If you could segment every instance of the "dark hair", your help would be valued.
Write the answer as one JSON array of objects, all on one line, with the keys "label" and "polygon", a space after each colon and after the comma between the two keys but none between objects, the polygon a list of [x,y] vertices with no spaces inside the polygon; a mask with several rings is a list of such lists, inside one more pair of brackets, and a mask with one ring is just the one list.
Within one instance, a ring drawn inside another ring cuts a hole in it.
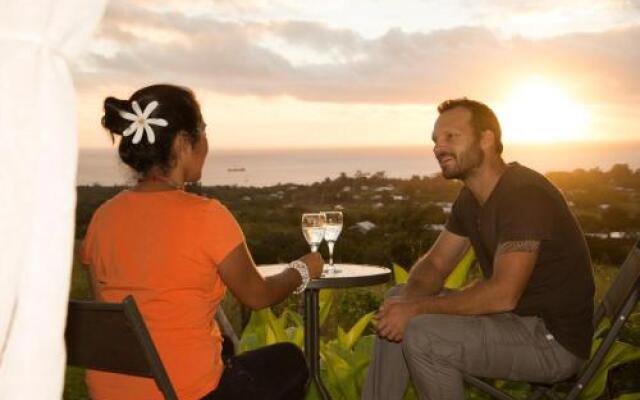
[{"label": "dark hair", "polygon": [[486,130],[490,130],[494,133],[496,149],[499,155],[502,153],[503,149],[501,128],[498,120],[493,110],[484,103],[462,97],[464,98],[453,99],[447,100],[441,103],[438,107],[439,114],[458,107],[464,108],[471,112],[472,116],[471,122],[475,135],[479,138],[481,133]]},{"label": "dark hair", "polygon": [[155,136],[155,141],[151,145],[146,135],[136,144],[132,143],[133,135],[122,137],[118,149],[119,155],[122,161],[142,176],[146,175],[155,165],[165,173],[172,169],[175,156],[172,151],[173,141],[178,134],[186,135],[192,145],[196,143],[200,134],[202,119],[200,107],[192,91],[186,88],[165,84],[147,86],[137,91],[127,100],[122,100],[112,97],[106,98],[104,102],[104,114],[101,123],[110,133],[113,141],[114,135],[122,136],[123,132],[130,126],[131,122],[119,115],[121,111],[133,113],[132,102],[136,101],[144,112],[146,106],[153,101],[157,101],[158,105],[149,117],[166,119],[168,125],[164,127],[156,125],[152,126]]}]

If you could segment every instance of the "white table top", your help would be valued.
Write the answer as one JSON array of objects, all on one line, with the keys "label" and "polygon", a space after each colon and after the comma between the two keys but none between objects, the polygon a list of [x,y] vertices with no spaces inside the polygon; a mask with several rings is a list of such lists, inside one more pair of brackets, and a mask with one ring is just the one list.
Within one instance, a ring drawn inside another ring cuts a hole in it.
[{"label": "white table top", "polygon": [[[335,264],[336,268],[342,271],[328,275],[324,275],[317,279],[311,280],[308,286],[310,288],[331,288],[363,286],[367,286],[386,282],[391,277],[391,270],[384,267],[370,265],[348,264]],[[258,270],[262,276],[267,277],[275,275],[283,271],[287,266],[287,264],[271,264],[269,265],[259,265]]]}]

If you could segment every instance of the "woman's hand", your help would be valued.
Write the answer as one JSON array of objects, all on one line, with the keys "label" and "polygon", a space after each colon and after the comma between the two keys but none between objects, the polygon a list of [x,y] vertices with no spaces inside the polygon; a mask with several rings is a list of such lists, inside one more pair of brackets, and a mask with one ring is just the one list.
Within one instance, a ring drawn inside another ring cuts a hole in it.
[{"label": "woman's hand", "polygon": [[311,252],[300,258],[300,261],[304,262],[307,266],[310,278],[315,279],[319,278],[321,274],[323,269],[324,261],[322,257],[319,252]]}]

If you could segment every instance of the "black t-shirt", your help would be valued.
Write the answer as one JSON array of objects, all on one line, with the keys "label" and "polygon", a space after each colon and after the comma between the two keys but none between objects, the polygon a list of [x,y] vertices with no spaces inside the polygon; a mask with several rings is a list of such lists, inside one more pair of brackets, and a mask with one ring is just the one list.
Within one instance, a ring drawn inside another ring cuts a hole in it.
[{"label": "black t-shirt", "polygon": [[543,319],[548,329],[560,344],[576,355],[584,359],[589,357],[593,329],[592,325],[594,286],[590,256],[582,231],[560,192],[541,174],[515,163],[511,163],[498,182],[485,204],[481,207],[467,186],[462,189],[452,208],[452,212],[446,225],[447,230],[455,234],[469,238],[475,251],[485,278],[492,277],[494,255],[499,244],[510,241],[536,240],[541,242],[537,261],[526,288],[513,312],[522,316],[537,316]]}]

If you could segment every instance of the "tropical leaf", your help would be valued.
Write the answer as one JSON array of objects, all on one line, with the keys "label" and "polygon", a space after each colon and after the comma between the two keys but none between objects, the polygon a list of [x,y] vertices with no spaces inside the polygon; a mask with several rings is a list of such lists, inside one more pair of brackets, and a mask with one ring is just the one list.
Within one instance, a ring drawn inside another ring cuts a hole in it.
[{"label": "tropical leaf", "polygon": [[294,324],[287,328],[288,337],[290,342],[291,342],[302,349],[304,338],[304,322],[302,317],[297,313],[287,309],[284,313],[287,313],[288,319]]},{"label": "tropical leaf", "polygon": [[370,312],[359,319],[352,327],[349,332],[343,335],[342,343],[347,349],[352,349],[355,344],[360,338],[362,334],[374,316],[375,312]]},{"label": "tropical leaf", "polygon": [[640,393],[625,393],[615,399],[616,400],[640,400]]},{"label": "tropical leaf", "polygon": [[347,342],[346,333],[342,327],[338,326],[337,329],[337,334],[336,339],[340,345],[346,348],[347,346]]},{"label": "tropical leaf", "polygon": [[353,347],[354,354],[356,359],[365,358],[368,365],[368,363],[373,350],[373,346],[375,335],[367,335],[365,336],[361,336],[360,340],[357,341]]},{"label": "tropical leaf", "polygon": [[392,267],[396,285],[403,284],[407,283],[408,277],[408,273],[404,268],[399,265],[395,263],[393,263]]},{"label": "tropical leaf", "polygon": [[253,350],[261,347],[265,345],[265,340],[264,335],[259,335],[256,331],[251,333],[244,333],[240,342],[240,346],[238,350],[241,353],[247,351]]},{"label": "tropical leaf", "polygon": [[[640,360],[640,348],[620,341],[616,341],[611,348],[593,377],[579,397],[584,400],[592,400],[598,398],[604,391],[608,377],[608,372],[617,366],[631,361]],[[602,343],[603,339],[597,339],[593,341],[592,352],[596,351]]]},{"label": "tropical leaf", "polygon": [[[278,318],[270,308],[266,308],[252,312],[250,319],[242,334],[239,352],[242,352],[255,349],[276,343],[289,341],[301,347],[303,341],[302,318],[296,313],[286,309]],[[294,328],[298,327],[301,329],[290,330],[287,323],[291,320],[294,324]]]},{"label": "tropical leaf", "polygon": [[333,304],[334,298],[334,294],[333,290],[328,289],[320,290],[319,297],[319,312],[320,326],[322,326],[326,319]]},{"label": "tropical leaf", "polygon": [[594,333],[593,338],[600,338],[610,329],[611,325],[609,318],[604,317],[601,321]]},{"label": "tropical leaf", "polygon": [[260,315],[256,312],[252,312],[250,318],[241,335],[239,352],[242,352],[256,349],[265,346],[267,342],[266,335],[266,327]]},{"label": "tropical leaf", "polygon": [[466,282],[470,271],[476,259],[475,253],[473,248],[469,248],[462,259],[446,279],[444,286],[449,289],[457,289],[462,287]]},{"label": "tropical leaf", "polygon": [[355,385],[354,374],[354,369],[349,361],[345,356],[344,350],[335,344],[329,345],[321,346],[320,353],[325,362],[326,369],[331,383],[328,388],[329,390],[333,389],[336,393],[332,393],[333,397],[347,400],[357,398],[357,389]]},{"label": "tropical leaf", "polygon": [[313,381],[309,384],[305,397],[305,400],[320,400],[320,397],[318,392]]},{"label": "tropical leaf", "polygon": [[[353,359],[355,362],[359,369],[354,372],[357,387],[360,392],[367,372],[367,368],[370,363],[373,350],[373,346],[375,335],[360,336],[362,337],[353,345]],[[360,398],[361,393],[358,393],[358,398]]]}]

